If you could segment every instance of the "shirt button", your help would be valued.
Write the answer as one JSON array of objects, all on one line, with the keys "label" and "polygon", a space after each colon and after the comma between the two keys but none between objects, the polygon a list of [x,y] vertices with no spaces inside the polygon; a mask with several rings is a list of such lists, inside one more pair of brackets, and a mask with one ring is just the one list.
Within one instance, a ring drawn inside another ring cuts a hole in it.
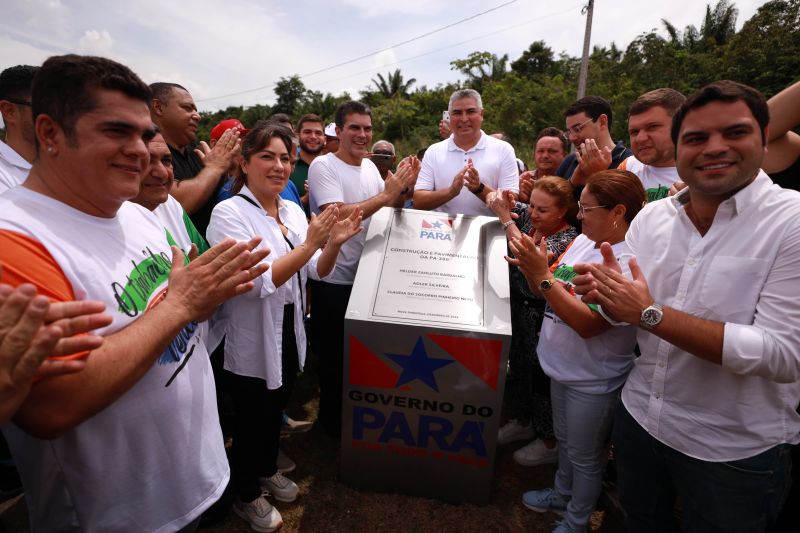
[{"label": "shirt button", "polygon": [[696,263],[694,258],[689,258],[687,261],[687,265],[692,266],[696,265],[694,264]]},{"label": "shirt button", "polygon": [[663,361],[659,361],[658,365],[660,368],[664,368],[665,367],[665,363]]}]

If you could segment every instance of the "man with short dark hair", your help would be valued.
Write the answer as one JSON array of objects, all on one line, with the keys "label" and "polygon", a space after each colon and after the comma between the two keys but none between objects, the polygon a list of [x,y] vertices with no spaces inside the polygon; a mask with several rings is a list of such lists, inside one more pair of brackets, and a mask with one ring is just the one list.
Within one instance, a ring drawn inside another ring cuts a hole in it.
[{"label": "man with short dark hair", "polygon": [[31,101],[31,86],[35,75],[39,68],[27,65],[19,65],[4,70],[0,75],[0,114],[3,118],[6,134],[5,142],[0,141],[0,192],[11,188],[24,182],[29,172],[36,153]]},{"label": "man with short dark hair", "polygon": [[621,141],[615,144],[611,137],[612,111],[610,104],[604,99],[598,96],[586,96],[574,102],[564,113],[566,124],[566,136],[576,149],[574,153],[567,156],[557,170],[556,174],[569,180],[577,188],[582,187],[589,176],[602,170],[617,168],[620,162],[633,154]]},{"label": "man with short dark hair", "polygon": [[482,129],[484,111],[480,93],[471,89],[456,90],[451,96],[448,107],[452,135],[446,139],[432,145],[426,151],[413,199],[416,209],[440,211],[450,213],[493,216],[485,201],[488,194],[496,190],[510,190],[517,194],[519,187],[519,172],[513,147],[508,143],[486,134]]},{"label": "man with short dark hair", "polygon": [[150,105],[151,118],[161,131],[172,153],[174,173],[176,181],[172,194],[190,215],[198,230],[204,235],[214,206],[213,195],[222,184],[232,159],[240,148],[239,132],[231,127],[225,131],[213,148],[209,148],[204,142],[197,144],[197,130],[200,117],[191,94],[178,83],[158,82],[149,85],[153,95]]},{"label": "man with short dark hair", "polygon": [[299,119],[297,126],[297,132],[299,147],[299,157],[290,178],[291,181],[302,195],[301,200],[307,215],[309,214],[307,185],[308,173],[311,162],[322,153],[325,146],[325,137],[322,119],[316,114],[306,114]]},{"label": "man with short dark hair", "polygon": [[532,170],[521,172],[519,179],[519,201],[529,204],[534,181],[542,177],[556,175],[556,170],[567,155],[569,150],[569,143],[561,130],[554,127],[546,127],[538,133],[533,154],[536,167]]},{"label": "man with short dark hair", "polygon": [[276,113],[272,115],[267,119],[270,123],[271,122],[277,123],[285,127],[293,134],[295,133],[293,124],[290,116],[284,113]]},{"label": "man with short dark hair", "polygon": [[538,133],[534,149],[534,160],[536,167],[533,172],[535,179],[546,176],[555,175],[558,168],[566,157],[569,151],[569,143],[564,134],[560,129],[553,127],[545,127]]},{"label": "man with short dark hair", "polygon": [[638,341],[641,353],[624,387],[613,430],[619,493],[630,532],[677,531],[673,507],[677,496],[681,500],[684,531],[763,531],[772,525],[789,490],[790,446],[800,442],[800,357],[798,353],[800,323],[800,193],[777,187],[760,168],[766,149],[766,130],[769,119],[766,101],[757,90],[728,80],[707,85],[690,96],[673,117],[671,133],[679,176],[689,186],[676,195],[645,206],[632,223],[625,239],[634,258],[630,259],[631,280],[622,275],[608,243],[602,243],[603,265],[577,265],[576,289],[586,301],[598,304],[613,324],[622,321],[640,326]]},{"label": "man with short dark hair", "polygon": [[647,193],[648,202],[666,197],[672,184],[680,180],[675,165],[675,147],[670,136],[672,118],[686,99],[680,92],[670,88],[660,88],[643,94],[634,101],[630,108],[628,129],[630,136],[630,143],[633,155],[621,162],[618,168],[632,172],[640,178]]},{"label": "man with short dark hair", "polygon": [[155,214],[162,223],[173,243],[179,246],[187,257],[192,251],[192,245],[196,248],[195,253],[201,254],[208,250],[208,244],[204,237],[200,235],[188,215],[177,200],[169,194],[174,184],[174,176],[172,162],[172,154],[161,133],[156,133],[152,140],[148,143],[149,163],[142,177],[139,194],[130,200],[141,205]]},{"label": "man with short dark hair", "polygon": [[155,134],[148,110],[150,89],[125,66],[104,58],[69,55],[48,58],[35,78],[32,91],[38,154],[26,183],[0,195],[0,257],[5,282],[17,286],[29,282],[54,302],[95,299],[104,303],[113,322],[96,332],[104,337],[102,347],[66,356],[87,361],[80,373],[43,379],[34,385],[13,422],[2,427],[23,478],[32,531],[82,530],[87,531],[159,531],[194,530],[201,513],[220,497],[230,474],[215,408],[214,386],[206,349],[196,323],[224,301],[252,288],[251,280],[267,269],[258,263],[266,253],[251,251],[259,242],[237,243],[229,239],[190,263],[177,249],[170,247],[163,225],[146,209],[127,200],[138,195],[142,173],[149,162],[147,144]]},{"label": "man with short dark hair", "polygon": [[311,322],[311,343],[319,359],[319,377],[320,395],[318,420],[326,432],[333,436],[340,436],[341,429],[344,316],[369,225],[370,217],[381,208],[386,206],[401,207],[413,192],[414,181],[419,170],[419,161],[411,157],[405,165],[401,164],[396,173],[383,180],[374,164],[367,155],[372,138],[372,122],[371,109],[361,102],[349,101],[341,104],[336,111],[336,134],[340,141],[338,151],[314,158],[309,171],[309,188],[311,211],[316,214],[331,206],[338,206],[340,219],[348,217],[355,210],[362,211],[364,230],[343,245],[333,273],[324,282],[310,280],[313,297],[313,310]]}]

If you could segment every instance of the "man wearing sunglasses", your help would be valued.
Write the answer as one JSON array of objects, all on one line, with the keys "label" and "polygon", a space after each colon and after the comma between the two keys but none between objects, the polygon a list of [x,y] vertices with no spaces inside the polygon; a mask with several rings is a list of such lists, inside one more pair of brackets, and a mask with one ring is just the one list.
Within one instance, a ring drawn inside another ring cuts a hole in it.
[{"label": "man wearing sunglasses", "polygon": [[18,65],[4,70],[0,75],[0,108],[6,132],[5,142],[0,141],[0,193],[22,183],[26,179],[35,155],[35,144],[31,104],[31,85],[38,68],[33,66],[25,65]]},{"label": "man wearing sunglasses", "polygon": [[370,158],[377,168],[381,176],[381,178],[385,180],[388,174],[392,169],[396,160],[395,148],[394,148],[393,144],[385,140],[378,140],[372,147]]},{"label": "man wearing sunglasses", "polygon": [[582,187],[589,176],[601,170],[616,168],[625,159],[634,154],[620,141],[615,144],[610,133],[612,121],[612,110],[610,104],[604,99],[598,96],[586,96],[573,103],[564,113],[566,124],[565,137],[575,146],[575,152],[566,157],[555,173],[569,180],[575,187]]}]

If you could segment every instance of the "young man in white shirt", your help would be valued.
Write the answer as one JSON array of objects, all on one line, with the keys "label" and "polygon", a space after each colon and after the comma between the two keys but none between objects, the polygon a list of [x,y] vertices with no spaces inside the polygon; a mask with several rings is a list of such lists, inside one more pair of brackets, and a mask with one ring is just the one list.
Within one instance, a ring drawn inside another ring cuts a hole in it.
[{"label": "young man in white shirt", "polygon": [[666,197],[672,184],[680,180],[675,163],[675,147],[670,134],[672,118],[686,99],[680,92],[669,88],[660,88],[643,94],[637,98],[631,106],[629,113],[628,126],[632,155],[620,163],[618,169],[630,171],[639,177],[647,193],[648,202]]},{"label": "young man in white shirt", "polygon": [[630,260],[632,280],[622,276],[607,244],[603,244],[604,264],[577,266],[576,289],[586,300],[598,303],[611,319],[640,325],[638,340],[641,352],[622,392],[623,405],[618,411],[613,435],[621,500],[631,532],[674,529],[672,509],[677,495],[681,500],[684,531],[762,531],[773,523],[788,493],[791,445],[800,441],[800,360],[797,341],[800,327],[800,193],[779,188],[760,168],[765,152],[769,115],[764,97],[752,88],[725,80],[704,87],[689,97],[673,119],[671,136],[677,148],[677,169],[688,188],[665,200],[648,204],[633,222],[626,239],[635,258]]},{"label": "young man in white shirt", "polygon": [[344,330],[344,316],[372,214],[384,206],[401,207],[412,194],[420,163],[414,158],[398,167],[397,172],[382,179],[377,168],[367,155],[372,139],[371,110],[361,102],[349,101],[340,105],[335,114],[336,132],[339,142],[337,151],[316,157],[310,165],[308,182],[311,212],[317,214],[330,206],[338,206],[340,219],[350,216],[354,210],[362,210],[364,230],[342,246],[333,274],[324,281],[309,281],[313,303],[310,334],[312,347],[319,358],[319,376],[320,396],[318,420],[328,434],[338,438],[341,431],[341,407]]},{"label": "young man in white shirt", "polygon": [[31,103],[31,86],[34,77],[39,68],[27,65],[18,65],[4,70],[0,75],[0,108],[6,132],[5,142],[0,141],[0,193],[22,183],[26,179],[36,152]]},{"label": "young man in white shirt", "polygon": [[496,190],[512,190],[515,194],[519,192],[519,172],[513,147],[508,143],[486,134],[481,129],[484,111],[480,94],[472,89],[457,90],[451,95],[449,106],[451,136],[430,146],[425,153],[413,198],[415,209],[432,210],[457,214],[494,216],[484,202],[488,194]]}]

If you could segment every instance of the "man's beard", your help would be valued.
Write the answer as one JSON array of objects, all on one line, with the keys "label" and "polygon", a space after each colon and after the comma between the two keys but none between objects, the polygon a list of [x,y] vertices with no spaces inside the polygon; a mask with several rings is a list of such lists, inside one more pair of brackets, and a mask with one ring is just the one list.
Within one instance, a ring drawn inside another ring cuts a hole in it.
[{"label": "man's beard", "polygon": [[320,143],[320,144],[319,148],[315,149],[310,148],[309,146],[301,141],[299,144],[301,151],[302,151],[311,155],[317,155],[322,151],[324,147],[324,143]]}]

